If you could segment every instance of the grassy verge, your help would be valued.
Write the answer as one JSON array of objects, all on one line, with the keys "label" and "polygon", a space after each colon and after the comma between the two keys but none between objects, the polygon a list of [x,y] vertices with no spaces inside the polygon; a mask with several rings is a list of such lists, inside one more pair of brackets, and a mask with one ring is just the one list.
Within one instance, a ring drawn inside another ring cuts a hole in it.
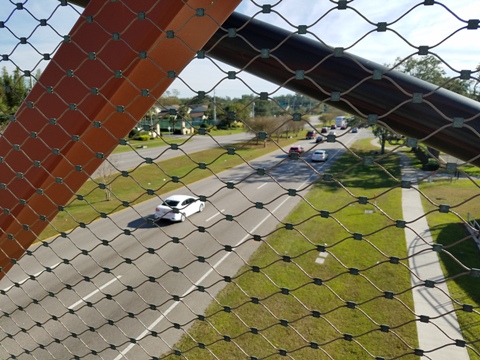
[{"label": "grassy verge", "polygon": [[[239,165],[278,149],[277,145],[269,143],[265,148],[262,142],[261,145],[249,144],[245,145],[235,144],[236,149],[233,154],[229,154],[227,150],[220,148],[207,150],[139,167],[124,176],[118,172],[107,180],[113,194],[110,201],[106,201],[106,191],[102,189],[98,181],[88,180],[67,205],[64,211],[59,212],[53,221],[40,235],[40,239],[45,239],[56,235],[61,232],[65,232],[83,223],[87,224],[101,217],[150,199],[182,187],[187,184],[203,179],[212,175]],[[283,147],[299,140],[294,138],[292,139],[280,139],[279,145]]]},{"label": "grassy verge", "polygon": [[[127,145],[116,146],[118,147],[112,153],[119,153],[131,151],[145,146],[151,148],[159,147],[174,144],[184,143],[185,138],[178,137],[174,136],[163,136],[158,138],[147,140],[149,141],[133,140],[129,140]],[[245,130],[240,128],[225,130],[212,130],[208,134],[215,137],[235,134],[239,134],[245,132]]]},{"label": "grassy verge", "polygon": [[[452,182],[447,180],[421,184],[420,189],[427,197],[437,204],[450,204],[452,212],[448,213],[433,212],[426,217],[433,236],[436,242],[442,244],[446,252],[440,253],[441,265],[446,278],[452,278],[447,284],[451,297],[461,304],[468,304],[480,309],[480,277],[470,276],[466,268],[480,268],[480,253],[464,224],[454,212],[466,220],[468,211],[480,221],[480,203],[478,199],[480,192],[477,184],[467,180],[459,180]],[[471,346],[480,354],[480,315],[473,313],[461,311],[456,312],[465,341],[474,342]],[[439,208],[434,205],[422,197],[425,212]],[[480,359],[480,357],[469,349],[470,359]]]},{"label": "grassy verge", "polygon": [[469,175],[469,176],[480,177],[480,167],[474,166],[470,164],[466,164],[458,167],[463,172]]},{"label": "grassy verge", "polygon": [[184,141],[184,139],[176,138],[175,137],[169,138],[165,138],[160,138],[152,139],[147,141],[135,140],[129,140],[127,145],[121,145],[117,146],[113,153],[114,154],[127,152],[141,148],[145,146],[146,147],[153,148],[170,145],[171,144],[176,144],[180,143]]},{"label": "grassy verge", "polygon": [[[216,297],[216,301],[207,309],[204,321],[197,321],[176,346],[189,359],[285,358],[281,354],[301,359],[360,359],[378,356],[389,358],[408,353],[417,346],[417,337],[414,317],[408,309],[414,307],[409,289],[411,285],[406,261],[400,260],[398,264],[390,263],[390,257],[403,259],[407,254],[403,230],[395,227],[395,219],[401,219],[401,190],[391,188],[397,184],[380,168],[366,165],[348,153],[335,162],[329,173],[348,186],[348,191],[334,181],[320,180],[285,221],[289,226],[279,226],[264,242],[233,279]],[[399,176],[399,165],[397,156],[388,156],[381,164],[394,175]],[[362,142],[354,151],[362,156],[371,153],[371,140]],[[360,204],[357,197],[371,198],[372,203]],[[326,256],[320,256],[321,246],[326,246]],[[384,211],[379,211],[372,205],[373,201]],[[320,258],[325,258],[323,265],[315,261]],[[392,300],[385,292],[395,294]]]}]

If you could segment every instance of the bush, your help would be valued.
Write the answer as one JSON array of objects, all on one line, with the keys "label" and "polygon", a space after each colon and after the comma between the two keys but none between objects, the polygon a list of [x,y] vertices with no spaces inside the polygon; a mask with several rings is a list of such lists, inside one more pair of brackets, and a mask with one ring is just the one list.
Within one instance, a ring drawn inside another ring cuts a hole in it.
[{"label": "bush", "polygon": [[424,166],[428,163],[429,157],[427,153],[425,148],[421,146],[418,146],[413,149],[415,152],[415,154],[416,156],[423,165]]},{"label": "bush", "polygon": [[150,136],[148,135],[141,135],[139,136],[135,139],[142,141],[146,141],[150,140]]},{"label": "bush", "polygon": [[434,171],[438,170],[440,166],[438,161],[436,159],[432,158],[428,159],[428,162],[423,165],[423,169],[429,171]]},{"label": "bush", "polygon": [[138,136],[140,132],[135,128],[130,131],[128,136],[130,139],[134,139]]}]

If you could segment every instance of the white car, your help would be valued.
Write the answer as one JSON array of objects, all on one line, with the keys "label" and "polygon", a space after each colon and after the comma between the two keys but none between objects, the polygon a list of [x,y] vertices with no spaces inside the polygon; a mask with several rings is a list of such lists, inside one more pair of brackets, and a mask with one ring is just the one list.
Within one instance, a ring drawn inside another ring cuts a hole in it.
[{"label": "white car", "polygon": [[326,161],[328,157],[328,153],[324,150],[316,150],[311,154],[311,158],[312,162],[322,161]]},{"label": "white car", "polygon": [[200,201],[197,197],[186,195],[174,195],[167,198],[161,205],[157,206],[155,212],[154,216],[155,220],[164,219],[174,222],[178,221],[183,222],[189,216],[195,213],[204,211],[205,206],[205,202]]}]

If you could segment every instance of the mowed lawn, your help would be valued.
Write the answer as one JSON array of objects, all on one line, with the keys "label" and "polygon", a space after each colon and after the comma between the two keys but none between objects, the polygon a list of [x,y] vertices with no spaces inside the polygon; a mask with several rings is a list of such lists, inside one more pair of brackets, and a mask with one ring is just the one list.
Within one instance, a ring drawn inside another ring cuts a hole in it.
[{"label": "mowed lawn", "polygon": [[[175,347],[177,351],[171,357],[182,354],[189,359],[253,359],[258,358],[283,359],[289,356],[298,359],[367,359],[377,357],[413,359],[413,350],[417,345],[417,334],[414,320],[410,281],[406,258],[407,254],[404,230],[395,226],[397,219],[401,219],[401,190],[398,185],[400,170],[398,156],[392,155],[380,161],[383,169],[374,165],[365,165],[362,159],[347,153],[333,165],[328,174],[318,180],[297,207],[269,237],[262,238],[263,244],[231,281],[216,297],[205,313],[205,317],[195,322],[188,332]],[[369,156],[370,150],[365,141],[354,151],[361,156]]]},{"label": "mowed lawn", "polygon": [[478,180],[461,179],[463,180],[442,180],[431,183],[421,183],[420,190],[427,196],[423,198],[423,206],[426,211],[434,211],[441,204],[449,204],[451,212],[447,213],[433,212],[427,215],[427,220],[433,236],[437,243],[442,244],[445,251],[440,254],[441,263],[447,282],[450,295],[457,303],[456,308],[460,308],[465,304],[473,306],[476,312],[457,311],[457,315],[464,338],[476,352],[469,350],[470,359],[480,359],[480,304],[480,277],[478,273],[474,276],[469,269],[480,269],[480,252],[474,242],[463,221],[469,213],[480,222],[480,184]]}]

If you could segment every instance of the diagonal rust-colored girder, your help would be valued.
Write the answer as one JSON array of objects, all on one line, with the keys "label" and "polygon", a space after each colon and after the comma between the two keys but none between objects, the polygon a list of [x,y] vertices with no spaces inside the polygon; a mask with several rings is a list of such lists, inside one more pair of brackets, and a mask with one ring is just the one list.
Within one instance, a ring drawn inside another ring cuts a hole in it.
[{"label": "diagonal rust-colored girder", "polygon": [[184,68],[242,0],[217,1],[205,0],[132,0],[114,1],[92,0],[73,2],[86,8],[33,88],[0,139],[0,279],[19,258],[69,200],[141,118],[174,80],[174,75]]}]

